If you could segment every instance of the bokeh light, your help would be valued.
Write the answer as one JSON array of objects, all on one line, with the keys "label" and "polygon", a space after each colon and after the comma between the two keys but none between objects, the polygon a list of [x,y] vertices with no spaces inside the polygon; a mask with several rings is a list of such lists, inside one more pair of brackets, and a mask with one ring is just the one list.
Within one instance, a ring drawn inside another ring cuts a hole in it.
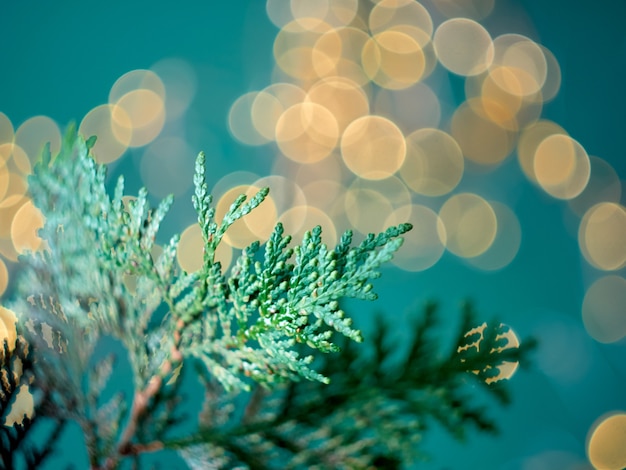
[{"label": "bokeh light", "polygon": [[390,120],[379,116],[368,115],[353,121],[344,132],[341,139],[341,154],[346,165],[354,174],[367,179],[381,179],[391,176],[402,166],[406,156],[406,143],[403,135],[399,128]]},{"label": "bokeh light", "polygon": [[458,184],[462,178],[464,167],[463,155],[460,147],[453,137],[441,130],[434,128],[427,128],[418,130],[406,136],[407,154],[399,173],[408,186],[416,193],[428,196],[439,196],[451,192]]},{"label": "bokeh light", "polygon": [[596,469],[609,470],[620,470],[626,467],[626,447],[624,443],[626,435],[626,413],[622,412],[614,412],[600,418],[591,428],[587,441],[587,454],[590,462]]},{"label": "bokeh light", "polygon": [[[263,202],[256,209],[235,222],[230,227],[223,238],[226,243],[234,248],[244,248],[254,241],[259,240],[264,241],[268,239],[277,221],[277,210],[271,196],[267,196]],[[246,195],[248,199],[252,198],[261,188],[251,185],[240,185],[232,188],[225,192],[216,203],[215,208],[215,214],[216,220],[221,221],[237,197],[242,194]]]},{"label": "bokeh light", "polygon": [[92,149],[92,153],[97,162],[103,164],[108,164],[120,158],[126,151],[131,143],[132,135],[132,124],[130,118],[124,109],[120,106],[108,104],[104,104],[91,109],[85,116],[81,122],[79,128],[79,133],[87,138],[94,135],[97,137],[96,143]]},{"label": "bokeh light", "polygon": [[[519,366],[519,362],[502,361],[496,368],[499,374],[486,378],[485,381],[488,384],[502,380],[507,380],[511,378]],[[519,339],[516,334],[512,329],[501,324],[503,328],[504,332],[497,335],[495,340],[506,340],[506,345],[492,349],[489,353],[501,352],[507,349],[520,347]],[[464,351],[473,348],[480,352],[482,342],[484,338],[484,331],[487,327],[487,322],[468,331],[464,336],[469,337],[476,334],[480,334],[476,341],[472,343],[459,348],[458,352]],[[489,365],[486,370],[492,369]],[[481,371],[472,371],[477,374]]]},{"label": "bokeh light", "polygon": [[493,208],[486,200],[476,194],[468,193],[462,193],[451,196],[441,207],[439,214],[445,228],[447,236],[447,249],[454,254],[463,258],[471,258],[480,255],[488,250],[494,241],[497,231],[497,218]]},{"label": "bokeh light", "polygon": [[560,134],[554,134],[543,139],[536,149],[534,159],[533,169],[537,182],[544,190],[555,198],[564,199],[571,199],[579,195],[585,188],[590,177],[590,162],[586,151],[577,141],[566,135]]},{"label": "bokeh light", "polygon": [[464,76],[477,75],[487,70],[494,59],[494,46],[491,37],[486,29],[478,23],[468,18],[452,18],[438,26],[433,38],[433,42],[438,58],[442,65],[452,72]]},{"label": "bokeh light", "polygon": [[16,252],[21,254],[27,251],[37,251],[42,245],[42,240],[37,234],[39,229],[43,228],[45,221],[43,216],[39,210],[34,205],[30,200],[20,206],[14,214],[11,226],[11,236]]},{"label": "bokeh light", "polygon": [[[112,113],[113,124],[112,129],[114,134],[121,143],[125,143],[129,130],[131,133],[129,147],[138,147],[146,145],[154,140],[159,134],[163,128],[166,116],[165,103],[165,86],[160,78],[153,72],[149,70],[138,69],[129,72],[118,78],[111,88],[109,95],[109,103],[115,108]],[[124,112],[117,112],[118,107]]]},{"label": "bokeh light", "polygon": [[578,239],[581,251],[585,258],[590,264],[599,269],[609,271],[620,269],[626,265],[626,209],[617,203],[604,202],[593,206],[584,216],[579,227]]},{"label": "bokeh light", "polygon": [[312,102],[305,102],[290,107],[283,112],[276,125],[276,140],[279,148],[285,156],[301,163],[313,163],[328,157],[335,147],[339,138],[339,131],[336,117],[326,107]]},{"label": "bokeh light", "polygon": [[[177,261],[180,267],[185,271],[190,273],[198,270],[202,267],[204,260],[204,243],[200,226],[196,223],[188,226],[182,231],[177,250]],[[227,243],[220,243],[217,248],[215,254],[214,259],[221,263],[222,271],[224,274],[232,262],[233,250]]]}]

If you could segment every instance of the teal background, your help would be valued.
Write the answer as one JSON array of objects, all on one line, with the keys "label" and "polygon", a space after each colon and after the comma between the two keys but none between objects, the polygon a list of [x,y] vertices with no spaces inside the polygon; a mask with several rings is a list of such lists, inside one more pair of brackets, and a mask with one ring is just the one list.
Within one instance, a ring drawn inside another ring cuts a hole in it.
[{"label": "teal background", "polygon": [[[549,324],[567,324],[573,341],[581,341],[590,367],[582,379],[568,383],[556,382],[538,368],[517,373],[511,383],[515,402],[508,408],[491,407],[492,416],[498,416],[502,432],[499,437],[472,435],[464,445],[437,431],[427,436],[425,443],[434,460],[424,468],[452,469],[463,468],[499,469],[566,468],[592,468],[585,466],[585,440],[592,423],[601,415],[612,410],[626,410],[626,342],[603,345],[583,334],[580,311],[586,285],[600,273],[584,265],[574,231],[569,229],[563,203],[545,195],[525,181],[516,169],[517,161],[511,158],[496,171],[494,192],[514,208],[522,226],[523,237],[520,251],[511,265],[495,273],[478,272],[447,253],[433,268],[421,273],[407,273],[388,267],[376,285],[381,299],[375,304],[356,304],[352,310],[366,330],[373,310],[381,310],[400,325],[411,311],[429,299],[439,300],[445,317],[444,331],[453,329],[461,300],[472,298],[485,321],[495,316],[514,327],[520,336],[536,335],[543,343],[537,354],[551,341]],[[63,1],[57,2],[0,0],[0,108],[17,127],[27,118],[42,114],[51,117],[62,126],[72,120],[80,120],[91,108],[106,101],[110,87],[119,76],[133,69],[146,68],[165,57],[182,57],[194,66],[198,76],[198,92],[191,111],[194,120],[188,132],[190,146],[214,156],[210,164],[215,180],[232,170],[267,171],[272,154],[266,147],[252,148],[237,143],[227,131],[226,118],[231,102],[247,91],[262,89],[271,82],[272,43],[277,30],[266,17],[264,0],[200,1]],[[559,61],[562,73],[561,93],[544,107],[543,116],[560,124],[592,154],[609,161],[623,181],[626,174],[626,139],[625,126],[626,96],[623,85],[626,74],[626,3],[620,0],[587,2],[559,0],[500,1],[497,8],[507,8],[507,21],[497,23],[483,22],[493,36],[506,32],[522,32],[549,48]],[[78,469],[86,467],[76,433],[69,433],[59,461],[73,461]],[[127,174],[131,192],[141,184],[133,178],[133,156],[139,148],[111,167],[111,175]],[[564,352],[561,361],[571,360]]]}]

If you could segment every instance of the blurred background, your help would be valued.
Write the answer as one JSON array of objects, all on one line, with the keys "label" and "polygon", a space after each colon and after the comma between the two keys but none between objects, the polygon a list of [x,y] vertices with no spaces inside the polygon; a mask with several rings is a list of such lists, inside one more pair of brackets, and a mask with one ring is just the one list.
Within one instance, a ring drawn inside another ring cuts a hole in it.
[{"label": "blurred background", "polygon": [[200,238],[191,201],[194,158],[201,149],[208,155],[208,173],[219,218],[237,195],[270,186],[270,199],[230,231],[218,257],[226,267],[250,241],[266,238],[278,220],[297,236],[318,223],[329,246],[349,227],[361,236],[407,220],[415,224],[396,259],[375,284],[381,298],[374,304],[351,304],[349,310],[366,332],[374,310],[383,312],[398,325],[399,340],[407,318],[429,299],[441,303],[443,337],[455,329],[462,300],[472,299],[484,321],[494,317],[510,326],[519,338],[534,336],[540,340],[532,370],[519,370],[510,378],[514,405],[490,410],[502,427],[499,437],[475,435],[462,445],[438,430],[426,436],[425,445],[433,460],[427,468],[560,469],[623,468],[626,430],[626,211],[622,187],[626,173],[625,93],[622,80],[626,73],[626,4],[620,0],[588,2],[524,0],[261,0],[202,1],[0,2],[0,296],[9,297],[20,252],[41,247],[36,231],[44,221],[28,199],[25,179],[44,142],[57,149],[66,125],[73,120],[84,135],[96,134],[95,158],[107,165],[110,182],[125,174],[128,195],[146,185],[154,202],[173,192],[177,199],[157,240],[163,243],[174,233],[183,232],[178,260],[185,270],[198,269]]}]

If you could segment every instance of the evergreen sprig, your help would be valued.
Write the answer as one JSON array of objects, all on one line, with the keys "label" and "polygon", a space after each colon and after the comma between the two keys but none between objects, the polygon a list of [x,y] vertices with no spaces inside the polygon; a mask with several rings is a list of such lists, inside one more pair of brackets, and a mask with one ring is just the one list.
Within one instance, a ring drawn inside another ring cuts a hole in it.
[{"label": "evergreen sprig", "polygon": [[[244,194],[235,200],[222,220],[217,221],[205,177],[205,157],[201,153],[196,161],[194,205],[204,240],[203,266],[191,274],[180,269],[175,260],[179,236],[166,243],[160,255],[154,249],[159,227],[172,203],[171,196],[152,209],[145,189],[125,205],[124,180],[119,177],[111,198],[106,187],[106,167],[97,164],[89,153],[96,139],[85,140],[70,126],[57,156],[46,147],[28,180],[31,199],[46,219],[40,234],[46,249],[20,256],[21,272],[12,308],[27,327],[26,337],[36,354],[33,385],[48,393],[48,405],[41,414],[58,421],[75,420],[83,430],[92,468],[116,469],[122,459],[162,448],[168,430],[177,420],[181,368],[190,361],[202,364],[206,373],[229,393],[248,390],[256,383],[269,388],[303,378],[326,384],[329,378],[314,367],[312,352],[337,352],[337,336],[360,341],[361,335],[338,305],[341,298],[374,299],[371,281],[380,275],[380,265],[389,260],[402,243],[401,235],[411,228],[408,223],[393,227],[352,247],[351,232],[344,234],[338,246],[330,250],[323,242],[319,226],[306,233],[301,243],[291,248],[291,238],[279,223],[263,248],[258,241],[245,249],[228,273],[215,258],[215,251],[229,227],[262,203],[269,190],[263,189],[248,200]],[[132,371],[132,400],[125,400],[124,390],[109,397],[105,389],[115,375],[111,358],[96,353],[103,338],[111,338],[123,347]]]},{"label": "evergreen sprig", "polygon": [[[270,392],[258,387],[247,396],[247,402],[242,404],[243,413],[223,406],[224,395],[219,394],[215,383],[206,378],[206,409],[219,412],[200,416],[201,430],[196,436],[166,442],[166,447],[181,448],[180,453],[191,468],[201,468],[202,462],[220,462],[214,468],[246,468],[250,469],[309,468],[357,469],[378,468],[394,469],[427,457],[420,445],[420,440],[434,423],[441,425],[457,438],[462,440],[471,426],[486,432],[497,432],[497,427],[485,408],[472,395],[477,383],[499,402],[506,403],[509,396],[506,380],[484,380],[497,374],[498,368],[508,361],[527,365],[534,341],[528,338],[518,348],[502,339],[504,328],[494,320],[482,329],[482,340],[469,333],[475,329],[477,319],[471,303],[463,307],[461,323],[449,350],[442,350],[437,328],[437,307],[429,302],[421,315],[412,316],[412,335],[406,351],[399,357],[393,332],[380,314],[371,338],[361,345],[343,339],[341,354],[332,356],[316,354],[320,371],[332,381],[327,385],[316,382],[292,382]],[[473,371],[497,371],[486,375]]]}]

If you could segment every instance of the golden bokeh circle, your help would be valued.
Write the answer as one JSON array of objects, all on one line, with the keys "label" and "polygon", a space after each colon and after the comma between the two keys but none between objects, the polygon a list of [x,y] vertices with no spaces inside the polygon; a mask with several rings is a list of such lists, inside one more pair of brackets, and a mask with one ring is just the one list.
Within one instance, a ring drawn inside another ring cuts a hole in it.
[{"label": "golden bokeh circle", "polygon": [[594,206],[584,215],[579,228],[578,238],[581,251],[588,262],[596,268],[607,271],[618,270],[626,266],[626,209],[617,203],[603,202]]},{"label": "golden bokeh circle", "polygon": [[[119,158],[126,152],[132,139],[132,124],[130,118],[124,108],[108,104],[104,104],[91,109],[85,116],[81,122],[79,128],[79,133],[86,138],[93,136],[97,136],[96,142],[91,152],[98,163],[105,164],[111,163]],[[116,118],[112,119],[115,113]]]},{"label": "golden bokeh circle", "polygon": [[533,164],[533,168],[537,183],[549,194],[558,199],[571,199],[579,195],[585,188],[590,177],[590,161],[587,153],[580,143],[567,135],[559,134],[554,134],[543,139],[536,149]]},{"label": "golden bokeh circle", "polygon": [[398,30],[385,30],[371,37],[365,44],[362,50],[361,58],[363,69],[369,78],[381,87],[391,89],[402,89],[410,87],[422,79],[426,70],[426,59],[421,45],[410,35]]},{"label": "golden bokeh circle", "polygon": [[[383,31],[391,29],[395,27],[408,25],[420,29],[425,33],[425,37],[430,38],[433,32],[433,21],[427,9],[421,4],[413,0],[379,0],[369,13],[368,22],[369,30],[375,35]],[[420,47],[426,44],[421,42]]]},{"label": "golden bokeh circle", "polygon": [[21,205],[14,215],[11,224],[11,238],[16,251],[21,254],[27,251],[36,251],[41,247],[43,242],[37,233],[44,226],[45,220],[39,209],[29,200],[25,203]]},{"label": "golden bokeh circle", "polygon": [[[203,265],[204,249],[204,243],[200,227],[196,222],[185,228],[181,234],[177,251],[177,261],[182,270],[189,272],[194,272],[200,269]],[[217,248],[215,253],[214,260],[220,262],[223,272],[228,268],[232,260],[232,248],[225,243],[220,243]]]},{"label": "golden bokeh circle", "polygon": [[0,111],[0,144],[12,143],[14,139],[14,128],[12,123],[8,116]]},{"label": "golden bokeh circle", "polygon": [[559,125],[549,120],[540,120],[530,124],[522,129],[517,144],[517,153],[518,161],[522,170],[528,179],[532,182],[537,184],[537,179],[535,174],[534,165],[535,156],[537,149],[544,139],[552,135],[558,134],[567,135],[567,132]]},{"label": "golden bokeh circle", "polygon": [[339,137],[338,125],[335,116],[326,108],[319,104],[307,101],[290,107],[283,112],[277,122],[275,138],[279,148],[286,157],[301,163],[314,163],[329,156],[337,144]]},{"label": "golden bokeh circle", "polygon": [[[5,262],[0,257],[0,297],[5,293],[8,286],[9,280],[9,274],[8,269]],[[0,309],[2,309],[1,305]]]},{"label": "golden bokeh circle", "polygon": [[454,254],[463,258],[470,258],[478,256],[487,251],[494,241],[497,231],[497,218],[494,210],[488,202],[478,195],[470,193],[462,193],[451,196],[441,207],[439,214],[445,228],[447,236],[447,249]]},{"label": "golden bokeh circle", "polygon": [[626,437],[626,413],[622,412],[616,412],[600,418],[591,428],[587,441],[587,454],[590,462],[596,469],[609,470],[620,470],[626,467],[626,447],[624,444]]},{"label": "golden bokeh circle", "polygon": [[433,39],[433,44],[440,63],[447,69],[456,74],[464,76],[472,76],[485,72],[490,66],[494,57],[494,46],[491,37],[486,29],[477,22],[467,18],[453,18],[444,22],[437,27]]},{"label": "golden bokeh circle", "polygon": [[352,121],[369,113],[369,101],[367,96],[361,87],[355,82],[347,78],[334,76],[323,79],[315,83],[309,90],[306,97],[307,101],[321,105],[332,113],[337,123],[339,134],[343,133],[345,129]]},{"label": "golden bokeh circle", "polygon": [[541,91],[547,78],[548,66],[544,53],[540,46],[528,38],[518,34],[504,34],[494,38],[494,52],[493,67],[502,66],[514,71],[516,78],[516,87],[512,89],[509,80],[496,81],[502,88],[510,92],[514,90],[522,96],[529,96]]},{"label": "golden bokeh circle", "polygon": [[355,120],[346,129],[342,136],[340,145],[342,158],[348,168],[356,175],[366,179],[383,179],[390,176],[400,169],[406,157],[406,141],[400,129],[390,120],[380,116],[368,115]]},{"label": "golden bokeh circle", "polygon": [[460,147],[453,137],[443,131],[433,128],[427,128],[414,131],[406,137],[407,149],[407,155],[399,173],[408,186],[416,193],[428,196],[440,196],[448,193],[456,187],[462,178],[464,167],[464,158]]},{"label": "golden bokeh circle", "polygon": [[[270,117],[277,112],[282,112],[279,103],[271,103],[269,102],[272,96],[263,92],[249,92],[237,98],[230,108],[228,115],[228,124],[230,132],[238,141],[251,146],[267,144],[274,137],[269,133],[275,129],[268,129],[263,123],[266,117]],[[252,111],[256,103],[257,108],[255,109],[256,115]],[[273,105],[274,109],[265,106],[268,105]],[[264,95],[259,99],[261,94]]]},{"label": "golden bokeh circle", "polygon": [[[243,249],[256,240],[264,241],[268,239],[277,221],[277,210],[271,196],[267,196],[263,202],[256,208],[248,214],[233,223],[224,235],[223,241],[234,248]],[[243,194],[247,196],[248,201],[261,189],[252,185],[240,185],[231,188],[222,195],[215,206],[215,216],[217,221],[221,221],[236,198]]]},{"label": "golden bokeh circle", "polygon": [[128,147],[141,147],[153,141],[160,133],[164,126],[166,114],[164,98],[152,89],[140,88],[128,92],[120,97],[117,101],[113,102],[112,117],[112,130],[116,138],[123,143],[128,138],[128,132],[132,133]]}]

